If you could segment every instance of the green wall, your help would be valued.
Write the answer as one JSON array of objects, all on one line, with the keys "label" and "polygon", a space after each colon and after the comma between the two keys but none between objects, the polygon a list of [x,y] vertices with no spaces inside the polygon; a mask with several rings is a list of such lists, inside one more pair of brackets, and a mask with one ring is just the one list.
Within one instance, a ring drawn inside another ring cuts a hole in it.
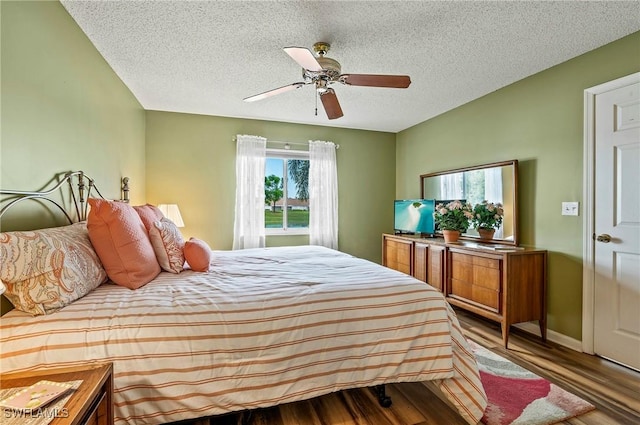
[{"label": "green wall", "polygon": [[549,251],[548,274],[548,323],[550,329],[579,340],[581,336],[582,292],[582,217],[561,216],[561,201],[582,201],[583,181],[583,91],[589,87],[640,71],[640,32],[629,36],[532,76],[397,134],[396,165],[396,196],[400,198],[419,196],[419,174],[512,159],[519,159],[519,237],[522,245],[539,247]]},{"label": "green wall", "polygon": [[[235,144],[233,140],[237,134],[259,135],[271,140],[299,143],[311,140],[328,140],[340,145],[337,154],[339,189],[339,250],[377,262],[381,262],[381,233],[393,230],[393,203],[395,188],[395,134],[266,121],[147,111],[147,173],[147,201],[151,203],[179,203],[186,227],[182,229],[185,237],[198,237],[208,242],[213,249],[232,249],[235,200]],[[267,246],[308,243],[308,236],[268,236]]]},{"label": "green wall", "polygon": [[120,177],[129,176],[136,185],[136,192],[131,195],[142,202],[145,198],[144,159],[145,116],[143,108],[106,62],[59,2],[1,1],[0,5],[1,21],[1,74],[0,187],[27,190],[36,190],[57,173],[81,169],[91,176],[106,197],[120,198]]},{"label": "green wall", "polygon": [[[89,41],[59,2],[20,2],[0,1],[1,90],[0,95],[0,187],[7,189],[38,190],[56,174],[81,169],[94,179],[105,197],[120,198],[120,177],[129,176],[136,186],[131,200],[142,202],[145,198],[145,116],[142,107]],[[0,224],[2,230],[33,228],[56,224],[43,207],[25,204],[23,209],[9,211]],[[2,312],[8,307],[6,299],[2,298]]]}]

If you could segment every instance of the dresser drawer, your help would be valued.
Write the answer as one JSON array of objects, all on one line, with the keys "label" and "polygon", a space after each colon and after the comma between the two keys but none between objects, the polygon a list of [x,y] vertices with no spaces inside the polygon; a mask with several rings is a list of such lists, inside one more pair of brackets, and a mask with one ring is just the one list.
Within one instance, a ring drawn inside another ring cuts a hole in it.
[{"label": "dresser drawer", "polygon": [[460,262],[477,266],[496,269],[500,269],[500,259],[487,258],[483,257],[452,252],[451,254],[451,258],[453,262]]},{"label": "dresser drawer", "polygon": [[495,291],[501,291],[501,284],[500,261],[481,257],[472,257],[467,255],[454,253],[451,257],[451,278],[460,281],[466,282],[472,285]]},{"label": "dresser drawer", "polygon": [[496,313],[500,312],[500,292],[469,283],[469,282],[453,278],[451,281],[451,292],[449,296],[462,299],[465,301],[471,302],[479,307]]},{"label": "dresser drawer", "polygon": [[412,243],[389,238],[384,241],[384,265],[388,267],[402,272],[407,274],[411,274]]}]

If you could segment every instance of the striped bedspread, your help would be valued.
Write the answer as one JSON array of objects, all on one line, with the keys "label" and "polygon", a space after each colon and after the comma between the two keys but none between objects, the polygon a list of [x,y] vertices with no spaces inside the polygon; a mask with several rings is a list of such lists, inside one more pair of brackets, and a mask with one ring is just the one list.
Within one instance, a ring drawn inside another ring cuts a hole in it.
[{"label": "striped bedspread", "polygon": [[59,366],[80,365],[96,361],[114,362],[114,399],[116,424],[157,424],[307,399],[339,390],[395,382],[436,380],[443,392],[469,423],[479,422],[487,402],[475,362],[455,316],[441,294],[429,286],[403,274],[339,252],[319,247],[287,247],[231,251],[215,251],[209,273],[163,273],[152,282],[135,291],[108,283],[52,315],[34,317],[13,310],[1,319],[1,372]]}]

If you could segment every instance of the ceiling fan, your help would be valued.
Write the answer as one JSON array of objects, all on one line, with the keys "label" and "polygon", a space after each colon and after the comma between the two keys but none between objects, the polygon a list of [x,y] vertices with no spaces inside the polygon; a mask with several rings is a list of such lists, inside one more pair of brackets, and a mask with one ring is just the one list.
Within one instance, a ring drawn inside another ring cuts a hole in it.
[{"label": "ceiling fan", "polygon": [[245,98],[244,101],[251,102],[259,100],[299,88],[305,85],[313,84],[321,100],[327,115],[330,120],[342,117],[343,113],[334,90],[328,86],[338,82],[346,85],[376,87],[399,88],[407,88],[411,83],[410,77],[406,75],[349,74],[341,74],[341,64],[335,60],[325,56],[331,45],[325,42],[318,42],[313,45],[313,49],[318,54],[317,58],[308,48],[300,47],[287,47],[282,49],[303,68],[302,73],[303,81],[294,83]]}]

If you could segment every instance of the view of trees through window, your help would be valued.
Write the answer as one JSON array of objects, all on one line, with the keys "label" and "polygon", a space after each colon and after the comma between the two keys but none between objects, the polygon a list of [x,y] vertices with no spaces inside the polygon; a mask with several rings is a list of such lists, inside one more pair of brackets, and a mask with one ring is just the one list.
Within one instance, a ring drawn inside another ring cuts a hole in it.
[{"label": "view of trees through window", "polygon": [[267,157],[265,172],[265,227],[273,229],[308,228],[309,224],[308,182],[309,170],[309,161],[305,159],[292,159]]},{"label": "view of trees through window", "polygon": [[480,203],[485,199],[485,175],[484,170],[475,170],[467,173],[464,173],[466,177],[464,183],[465,189],[464,191],[467,195],[467,201],[473,205]]}]

